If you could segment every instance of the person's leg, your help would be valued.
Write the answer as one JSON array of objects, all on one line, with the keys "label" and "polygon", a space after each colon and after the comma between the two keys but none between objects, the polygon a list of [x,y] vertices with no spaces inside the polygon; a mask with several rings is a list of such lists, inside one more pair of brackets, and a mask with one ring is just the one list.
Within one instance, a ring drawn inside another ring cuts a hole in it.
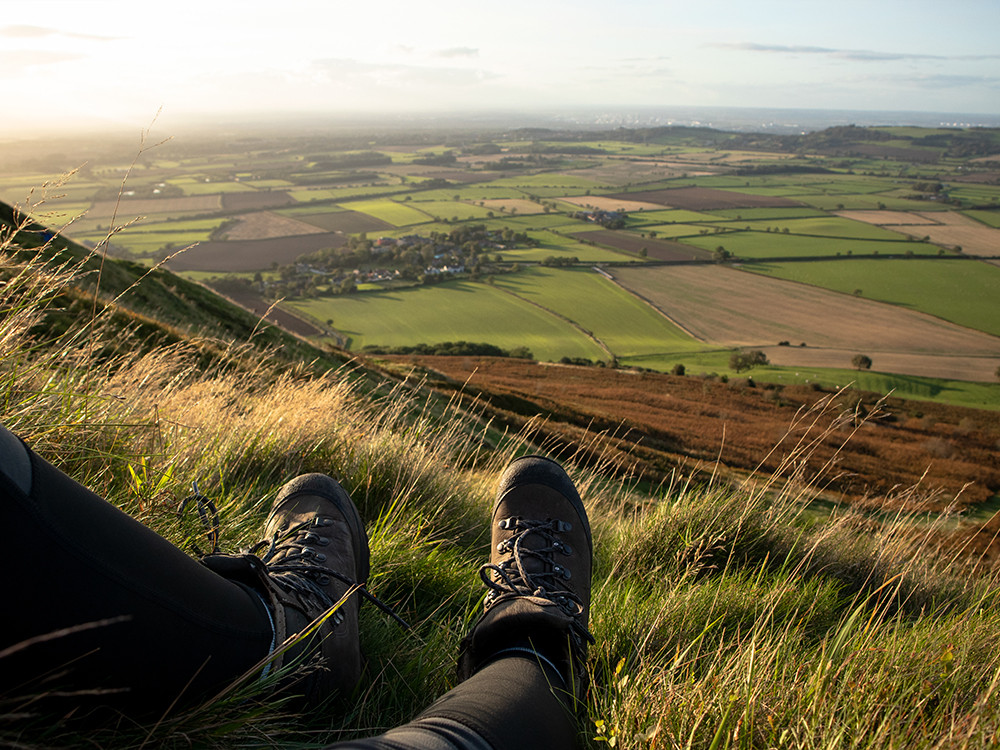
[{"label": "person's leg", "polygon": [[[330,544],[330,532],[296,526],[303,518],[342,536],[361,522],[340,511],[341,497],[320,497],[344,492],[330,479],[288,485],[276,506],[269,530],[291,536],[273,548],[267,566],[253,555],[207,558],[214,572],[41,459],[0,426],[0,532],[9,564],[5,582],[5,616],[0,619],[0,691],[11,697],[54,691],[76,691],[69,706],[105,705],[132,715],[158,715],[178,702],[183,705],[212,695],[266,657],[279,640],[328,607],[349,586],[324,575],[332,572],[317,562],[317,546]],[[367,576],[367,543],[364,539],[364,568],[357,557],[346,572],[350,578]],[[353,643],[346,651],[357,651],[356,602],[335,619],[343,622],[345,612],[353,617]],[[344,556],[344,543],[334,538],[335,560]],[[303,588],[305,593],[285,589]]]},{"label": "person's leg", "polygon": [[480,573],[490,589],[485,612],[463,643],[458,672],[464,680],[409,723],[376,737],[348,741],[332,746],[338,750],[520,750],[542,746],[549,750],[570,750],[579,744],[578,716],[582,713],[586,678],[592,544],[587,516],[580,498],[565,472],[556,463],[535,456],[514,461],[501,479],[498,500],[494,513],[491,557]]}]

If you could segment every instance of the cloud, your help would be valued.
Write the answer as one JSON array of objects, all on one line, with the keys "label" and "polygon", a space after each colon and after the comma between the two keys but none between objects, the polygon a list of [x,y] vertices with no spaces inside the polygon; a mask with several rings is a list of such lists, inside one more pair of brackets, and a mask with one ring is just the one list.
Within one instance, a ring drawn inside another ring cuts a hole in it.
[{"label": "cloud", "polygon": [[451,48],[443,49],[433,53],[438,57],[447,58],[470,57],[477,57],[479,52],[478,48],[460,47],[455,47]]},{"label": "cloud", "polygon": [[0,28],[0,36],[10,38],[35,39],[53,36],[59,36],[96,41],[113,41],[120,37],[113,37],[72,32],[67,32],[52,28],[32,25],[20,24],[22,25],[8,25]]},{"label": "cloud", "polygon": [[905,61],[912,60],[938,60],[943,61],[1000,59],[1000,54],[992,55],[939,55],[923,53],[904,53],[820,47],[816,46],[764,44],[748,42],[739,43],[715,43],[708,46],[720,48],[754,52],[788,54],[819,54],[841,59],[863,62]]}]

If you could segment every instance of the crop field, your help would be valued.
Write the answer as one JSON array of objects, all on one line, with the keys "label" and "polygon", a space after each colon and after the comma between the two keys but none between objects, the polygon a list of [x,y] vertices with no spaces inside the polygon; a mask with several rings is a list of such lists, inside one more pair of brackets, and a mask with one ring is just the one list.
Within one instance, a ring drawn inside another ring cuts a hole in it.
[{"label": "crop field", "polygon": [[482,201],[483,205],[483,212],[480,216],[491,211],[496,212],[505,212],[509,214],[517,213],[522,215],[531,214],[538,214],[544,212],[544,207],[538,203],[529,200],[525,198],[511,198],[509,199],[489,199]]},{"label": "crop field", "polygon": [[351,349],[357,350],[367,345],[396,346],[461,340],[474,342],[487,341],[501,347],[510,349],[525,346],[538,358],[556,360],[564,356],[600,359],[606,355],[599,346],[569,323],[525,301],[486,285],[467,282],[448,282],[419,289],[368,293],[290,302],[290,306],[317,320],[333,319],[333,326],[347,338]]},{"label": "crop field", "polygon": [[871,211],[838,211],[837,215],[849,219],[880,226],[898,226],[913,225],[920,226],[938,223],[936,219],[930,217],[934,215],[922,215],[914,212],[879,210]]},{"label": "crop field", "polygon": [[630,212],[645,211],[654,211],[662,209],[662,205],[654,203],[613,198],[602,196],[579,196],[565,198],[564,202],[573,204],[581,207],[609,211],[626,211]]},{"label": "crop field", "polygon": [[167,183],[181,188],[185,195],[189,196],[210,195],[228,193],[254,192],[254,188],[242,182],[219,182],[193,179],[189,178],[182,178],[178,179],[168,179]]},{"label": "crop field", "polygon": [[275,212],[283,216],[293,217],[303,222],[328,232],[343,232],[348,234],[392,229],[393,225],[367,214],[351,210],[343,210],[338,207],[330,207],[330,210],[316,213],[314,207],[310,213],[300,213],[304,207],[297,207],[293,209],[285,209]]},{"label": "crop field", "polygon": [[756,196],[723,189],[696,187],[684,187],[649,191],[638,191],[607,196],[616,199],[638,200],[676,208],[698,211],[733,208],[771,207],[797,206],[801,204],[780,197]]},{"label": "crop field", "polygon": [[590,332],[616,356],[625,357],[671,351],[688,351],[701,348],[701,344],[687,335],[646,304],[595,272],[583,269],[561,270],[538,268],[521,273],[499,277],[496,282],[497,288],[509,291],[552,311]]},{"label": "crop field", "polygon": [[226,229],[223,239],[230,241],[243,240],[266,239],[289,236],[324,233],[323,229],[301,220],[264,211],[240,215],[232,226]]},{"label": "crop field", "polygon": [[287,192],[278,190],[274,191],[257,191],[250,193],[230,193],[222,195],[222,208],[227,211],[237,211],[266,210],[290,205],[295,202]]},{"label": "crop field", "polygon": [[977,261],[950,259],[914,259],[905,260],[825,261],[790,263],[747,263],[740,266],[745,270],[850,294],[860,291],[860,296],[923,312],[974,329],[1000,337],[1000,268]]},{"label": "crop field", "polygon": [[708,260],[711,256],[710,252],[695,247],[666,240],[642,237],[636,234],[619,232],[608,230],[596,230],[580,234],[587,240],[595,242],[638,256],[644,248],[647,252],[647,257],[655,260],[670,261]]},{"label": "crop field", "polygon": [[210,242],[204,242],[180,255],[167,264],[170,269],[176,271],[251,271],[268,269],[276,261],[279,265],[292,263],[300,256],[320,249],[340,247],[347,241],[343,235],[334,233],[323,233],[270,239]]},{"label": "crop field", "polygon": [[348,204],[343,204],[341,207],[368,215],[397,227],[425,223],[431,221],[432,217],[410,206],[386,199],[387,200],[371,200],[355,201]]},{"label": "crop field", "polygon": [[124,199],[119,203],[115,201],[105,201],[95,202],[87,213],[90,219],[106,219],[117,213],[118,222],[124,222],[136,217],[151,214],[167,214],[177,216],[192,213],[218,212],[221,208],[220,195],[205,195],[188,197],[152,199]]},{"label": "crop field", "polygon": [[721,245],[740,259],[755,259],[778,258],[886,255],[904,256],[908,253],[919,255],[938,255],[939,247],[927,243],[914,241],[889,241],[826,237],[802,236],[774,232],[752,231],[735,231],[688,238],[684,242],[709,251]]},{"label": "crop field", "polygon": [[1000,228],[989,227],[974,219],[955,211],[942,211],[940,212],[922,212],[921,216],[936,223],[917,226],[900,226],[897,231],[915,237],[929,237],[932,242],[951,247],[960,246],[966,254],[991,257],[1000,256]]},{"label": "crop field", "polygon": [[[615,268],[615,280],[642,296],[699,339],[720,346],[775,346],[778,342],[807,343],[807,347],[867,353],[874,361],[881,352],[921,353],[936,359],[945,355],[993,358],[993,369],[1000,363],[997,337],[973,331],[925,314],[853,296],[823,290],[804,284],[794,284],[722,266],[679,266],[641,269]],[[790,359],[796,355],[793,347],[780,347]],[[908,374],[921,375],[926,373],[910,368]],[[850,357],[838,366],[850,367]],[[951,377],[962,379],[961,371]]]}]

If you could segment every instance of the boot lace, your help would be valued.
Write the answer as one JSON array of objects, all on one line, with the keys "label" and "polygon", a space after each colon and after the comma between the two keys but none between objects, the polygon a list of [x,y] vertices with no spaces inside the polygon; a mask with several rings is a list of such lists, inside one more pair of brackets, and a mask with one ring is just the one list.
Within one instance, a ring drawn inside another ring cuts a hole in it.
[{"label": "boot lace", "polygon": [[[512,517],[498,521],[500,528],[513,531],[514,535],[498,544],[498,553],[510,553],[507,558],[496,564],[486,564],[480,567],[480,577],[488,589],[485,606],[488,610],[496,600],[505,595],[534,596],[549,599],[574,620],[574,625],[587,640],[593,643],[593,636],[579,623],[584,610],[584,604],[577,594],[565,586],[564,582],[571,579],[571,570],[555,562],[555,554],[571,555],[573,550],[557,536],[572,529],[569,523],[556,519],[542,521]],[[531,547],[525,546],[525,540],[534,538],[535,543]],[[531,565],[530,561],[538,561],[541,565]],[[534,573],[528,568],[538,568]]]},{"label": "boot lace", "polygon": [[[354,588],[365,598],[407,630],[412,628],[393,609],[368,591],[366,582],[357,582],[325,565],[326,556],[312,545],[323,546],[329,541],[315,530],[331,524],[330,518],[318,517],[291,527],[281,534],[257,543],[247,552],[258,556],[271,580],[287,592],[323,610],[333,607],[335,603],[325,588],[332,577]],[[220,524],[217,508],[213,502],[199,492],[197,484],[193,483],[193,494],[182,500],[177,516],[182,516],[188,504],[193,504],[212,544],[210,556],[219,552]],[[339,624],[344,615],[338,610],[334,615],[334,622]],[[192,543],[192,548],[200,557],[206,555]]]}]

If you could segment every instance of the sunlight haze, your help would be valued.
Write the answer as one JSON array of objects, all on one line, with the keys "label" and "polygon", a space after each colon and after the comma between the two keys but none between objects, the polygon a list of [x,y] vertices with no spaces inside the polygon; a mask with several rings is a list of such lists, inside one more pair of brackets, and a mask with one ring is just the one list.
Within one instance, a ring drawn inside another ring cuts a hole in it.
[{"label": "sunlight haze", "polygon": [[5,4],[0,29],[0,66],[5,94],[4,130],[76,125],[143,126],[162,106],[162,120],[171,125],[191,116],[237,116],[254,114],[460,112],[675,105],[878,110],[999,114],[1000,110],[1000,4],[992,0],[962,0],[946,5],[928,2],[704,2],[551,2],[463,3],[450,1],[412,2],[176,2],[161,5],[109,2],[35,2]]}]

